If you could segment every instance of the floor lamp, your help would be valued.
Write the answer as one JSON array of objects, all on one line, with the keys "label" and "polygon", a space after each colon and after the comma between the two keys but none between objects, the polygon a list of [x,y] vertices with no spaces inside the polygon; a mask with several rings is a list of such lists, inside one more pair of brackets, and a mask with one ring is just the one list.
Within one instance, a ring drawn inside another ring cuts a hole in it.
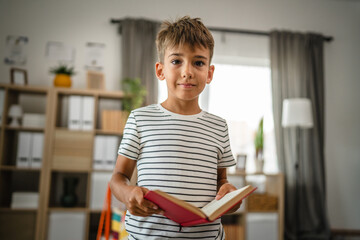
[{"label": "floor lamp", "polygon": [[313,121],[311,103],[310,99],[302,98],[294,98],[290,99],[286,99],[283,101],[282,118],[282,128],[295,128],[296,132],[296,143],[295,166],[296,181],[295,184],[295,194],[296,222],[297,224],[299,205],[298,207],[299,197],[299,186],[300,172],[299,165],[302,161],[301,157],[300,146],[301,137],[300,139],[301,129],[313,128]]}]

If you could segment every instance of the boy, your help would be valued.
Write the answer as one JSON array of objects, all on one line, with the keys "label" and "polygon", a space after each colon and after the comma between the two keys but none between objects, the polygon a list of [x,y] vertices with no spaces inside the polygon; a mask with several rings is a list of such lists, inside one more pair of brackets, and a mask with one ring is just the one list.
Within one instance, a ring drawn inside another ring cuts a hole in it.
[{"label": "boy", "polygon": [[[156,43],[160,62],[156,63],[156,74],[159,80],[165,80],[167,85],[168,97],[164,102],[137,109],[131,112],[126,125],[122,141],[120,145],[118,158],[110,184],[111,189],[116,198],[125,204],[128,210],[126,218],[126,229],[129,234],[129,239],[226,239],[220,219],[211,223],[182,228],[179,232],[179,225],[162,215],[162,210],[143,196],[151,189],[159,189],[193,204],[198,207],[202,207],[215,198],[219,199],[236,188],[227,181],[226,168],[235,164],[230,147],[227,126],[225,120],[201,110],[198,103],[199,95],[212,80],[214,70],[214,66],[210,64],[213,53],[214,41],[211,34],[198,18],[184,17],[173,23],[164,22],[158,34]],[[136,165],[138,172],[138,179],[137,186],[130,186],[129,182]],[[241,204],[237,204],[231,211],[237,210]]]}]

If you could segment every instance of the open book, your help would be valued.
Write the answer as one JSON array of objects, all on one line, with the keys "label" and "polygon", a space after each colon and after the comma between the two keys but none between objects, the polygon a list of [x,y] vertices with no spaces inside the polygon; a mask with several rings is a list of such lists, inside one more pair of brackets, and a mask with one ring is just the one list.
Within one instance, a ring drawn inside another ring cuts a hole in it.
[{"label": "open book", "polygon": [[249,185],[242,188],[229,193],[219,200],[215,200],[215,199],[203,207],[201,209],[187,202],[177,198],[159,190],[149,191],[144,197],[154,203],[158,206],[164,211],[164,215],[170,219],[178,223],[182,226],[190,226],[213,221],[220,217],[228,211],[243,199],[257,189]]}]

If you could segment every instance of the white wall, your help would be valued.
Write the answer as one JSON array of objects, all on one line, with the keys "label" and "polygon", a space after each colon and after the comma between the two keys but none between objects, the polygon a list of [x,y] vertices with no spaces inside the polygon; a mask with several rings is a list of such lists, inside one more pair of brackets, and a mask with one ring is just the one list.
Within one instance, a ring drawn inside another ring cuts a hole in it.
[{"label": "white wall", "polygon": [[[6,36],[10,34],[28,36],[30,40],[28,47],[28,62],[25,66],[29,73],[30,84],[43,85],[52,85],[52,76],[47,73],[51,64],[45,58],[45,46],[47,41],[61,41],[76,48],[76,69],[78,73],[74,80],[74,87],[85,87],[84,62],[83,56],[86,42],[90,41],[106,43],[105,71],[107,89],[119,89],[118,85],[120,73],[119,65],[120,61],[119,37],[115,26],[109,23],[109,18],[142,17],[157,20],[175,18],[186,14],[201,17],[207,26],[260,30],[268,31],[273,28],[303,31],[316,31],[335,37],[334,41],[326,44],[325,50],[326,108],[326,164],[328,207],[330,221],[333,228],[359,229],[360,223],[360,193],[359,189],[360,151],[360,106],[359,82],[360,70],[360,5],[360,1],[330,0],[225,0],[220,1],[196,0],[169,1],[165,0],[134,0],[130,1],[120,0],[64,0],[60,1],[50,0],[0,0],[0,58],[4,58]],[[0,62],[0,82],[9,82],[9,67]]]}]

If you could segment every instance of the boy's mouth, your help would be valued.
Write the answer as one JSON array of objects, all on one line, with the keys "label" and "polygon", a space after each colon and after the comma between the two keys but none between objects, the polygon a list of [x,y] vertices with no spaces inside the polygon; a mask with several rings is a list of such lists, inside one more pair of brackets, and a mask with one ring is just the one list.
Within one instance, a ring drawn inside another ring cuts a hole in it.
[{"label": "boy's mouth", "polygon": [[190,88],[196,86],[195,84],[184,83],[180,84],[177,84],[185,88]]}]

